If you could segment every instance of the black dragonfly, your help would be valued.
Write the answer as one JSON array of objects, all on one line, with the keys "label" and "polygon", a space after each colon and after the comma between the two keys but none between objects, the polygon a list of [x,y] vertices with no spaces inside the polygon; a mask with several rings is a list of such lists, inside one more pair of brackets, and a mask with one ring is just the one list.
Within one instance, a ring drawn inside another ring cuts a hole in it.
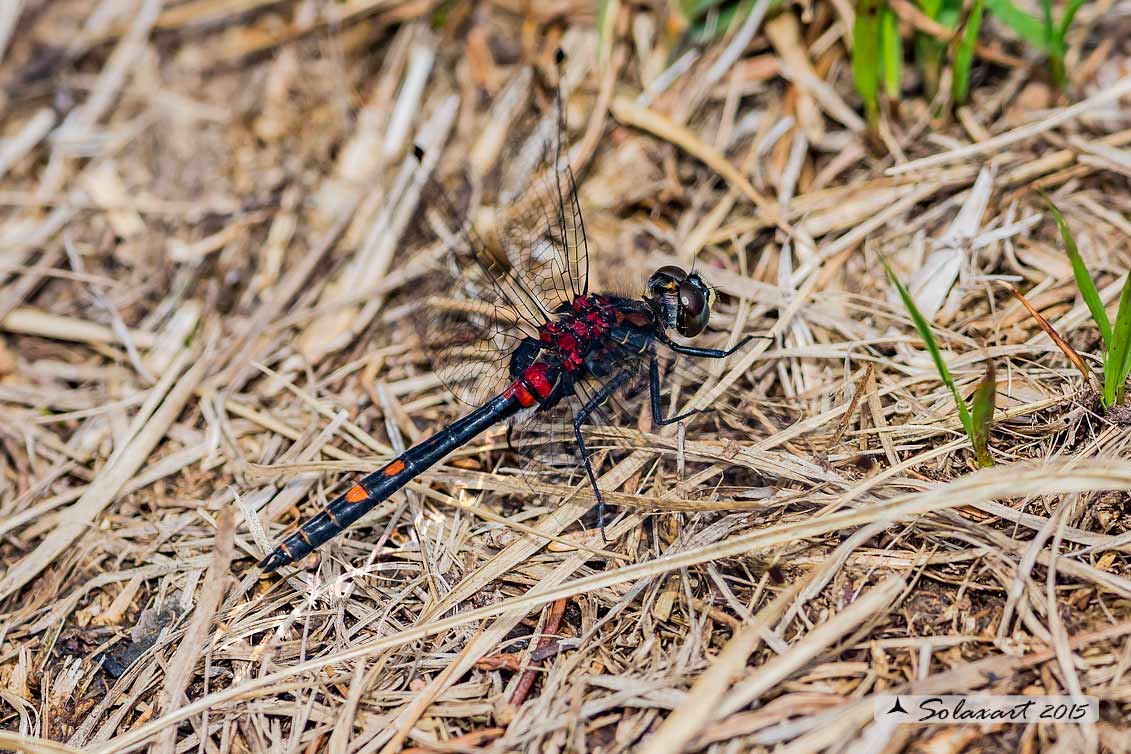
[{"label": "black dragonfly", "polygon": [[699,411],[663,416],[657,346],[687,356],[722,360],[756,336],[746,336],[730,349],[693,347],[676,342],[670,333],[691,339],[707,329],[716,292],[697,273],[666,265],[652,273],[640,298],[590,292],[587,241],[572,171],[563,149],[565,130],[560,87],[552,109],[518,151],[524,174],[507,182],[525,187],[516,197],[504,197],[497,242],[489,245],[463,217],[446,191],[421,171],[438,236],[447,240],[446,267],[430,276],[433,292],[417,296],[425,300],[412,317],[438,376],[458,399],[476,408],[359,481],[293,532],[259,563],[265,573],[296,561],[334,537],[416,477],[493,425],[508,422],[507,444],[545,466],[561,465],[561,453],[551,449],[568,437],[571,446],[564,463],[584,468],[598,505],[598,518],[603,529],[605,506],[582,425],[601,422],[605,405],[646,378],[653,424],[659,426],[683,420]]}]

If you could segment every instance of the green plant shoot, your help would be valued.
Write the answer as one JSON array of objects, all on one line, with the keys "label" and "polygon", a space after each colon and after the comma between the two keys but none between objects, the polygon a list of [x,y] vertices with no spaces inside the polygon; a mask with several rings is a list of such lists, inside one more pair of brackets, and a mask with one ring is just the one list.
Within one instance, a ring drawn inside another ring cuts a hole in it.
[{"label": "green plant shoot", "polygon": [[864,102],[866,118],[869,125],[874,126],[878,120],[879,114],[878,99],[882,45],[881,24],[881,10],[884,0],[857,0],[853,32],[852,69],[856,87]]},{"label": "green plant shoot", "polygon": [[955,51],[953,65],[952,98],[956,105],[965,104],[969,91],[970,72],[985,5],[983,0],[976,0],[967,19],[966,24]]},{"label": "green plant shoot", "polygon": [[1096,285],[1086,267],[1069,228],[1061,212],[1048,197],[1044,196],[1060,231],[1078,288],[1100,333],[1105,349],[1102,359],[1103,371],[1103,384],[1101,403],[1105,411],[1113,406],[1123,403],[1127,378],[1131,368],[1131,274],[1125,279],[1116,318],[1116,323],[1113,329]]},{"label": "green plant shoot", "polygon": [[993,376],[992,364],[987,370],[987,374],[975,390],[975,408],[978,412],[977,423],[969,410],[946,365],[929,323],[921,314],[909,292],[896,275],[885,258],[881,256],[881,260],[889,280],[895,287],[933,361],[942,381],[951,392],[962,424],[980,465],[985,466],[993,465],[988,450],[989,429],[992,418],[996,385]]},{"label": "green plant shoot", "polygon": [[985,364],[985,374],[976,387],[972,399],[971,417],[973,433],[970,439],[977,460],[980,466],[985,467],[993,466],[993,462],[989,452],[989,435],[996,403],[996,377],[994,363],[992,358],[987,358]]}]

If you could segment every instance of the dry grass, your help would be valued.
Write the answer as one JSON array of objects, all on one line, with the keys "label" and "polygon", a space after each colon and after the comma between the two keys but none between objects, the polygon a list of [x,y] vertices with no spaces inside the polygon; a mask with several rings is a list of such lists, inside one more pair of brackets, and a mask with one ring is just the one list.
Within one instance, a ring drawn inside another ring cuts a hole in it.
[{"label": "dry grass", "polygon": [[[0,747],[29,752],[346,752],[1131,751],[1131,433],[1096,412],[1096,397],[1000,280],[1012,281],[1077,350],[1098,359],[1097,337],[1037,188],[1061,206],[1108,304],[1115,304],[1130,255],[1131,21],[1122,5],[1088,4],[1070,41],[1071,92],[1059,96],[1016,41],[987,28],[970,106],[942,120],[912,87],[875,138],[862,128],[846,53],[848,2],[778,12],[706,47],[681,49],[670,11],[613,1],[600,38],[590,2],[453,4],[437,29],[434,1],[10,0],[0,5],[0,554]],[[594,536],[589,487],[525,486],[499,430],[486,433],[284,576],[262,577],[253,564],[280,535],[362,472],[460,415],[401,316],[435,248],[413,241],[419,197],[396,186],[413,142],[427,145],[441,175],[491,174],[510,121],[544,106],[556,46],[567,50],[568,113],[598,290],[692,258],[722,293],[719,344],[744,332],[773,333],[726,362],[672,381],[672,400],[715,410],[669,432],[628,423],[635,450],[602,464],[602,484],[616,513],[607,544]],[[885,727],[872,722],[872,696],[893,691],[1094,694],[1104,719],[1097,726]],[[878,253],[894,263],[935,325],[960,388],[969,396],[988,353],[999,365],[992,468],[977,471],[950,398],[884,278]]]}]

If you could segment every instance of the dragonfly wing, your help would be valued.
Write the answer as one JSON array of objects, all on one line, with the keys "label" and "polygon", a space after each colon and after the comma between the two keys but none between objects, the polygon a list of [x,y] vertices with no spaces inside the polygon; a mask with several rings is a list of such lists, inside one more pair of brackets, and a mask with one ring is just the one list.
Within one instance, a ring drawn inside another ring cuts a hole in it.
[{"label": "dragonfly wing", "polygon": [[[502,175],[488,182],[503,186],[496,197],[497,211],[474,213],[482,184],[469,179],[462,204],[436,180],[430,179],[425,191],[428,226],[445,246],[439,267],[428,275],[422,288],[408,293],[417,303],[411,307],[413,325],[431,354],[434,370],[446,387],[461,401],[477,406],[510,383],[510,356],[524,338],[537,337],[539,328],[554,317],[554,312],[588,290],[588,254],[583,224],[572,173],[564,154],[565,129],[560,92],[550,114],[527,118],[511,133],[499,164]],[[495,218],[479,229],[467,218],[472,215]]]},{"label": "dragonfly wing", "polygon": [[574,298],[588,292],[588,245],[573,174],[564,145],[566,134],[560,95],[552,111],[534,124],[528,137],[504,172],[500,202],[500,237],[505,254],[526,288],[534,292],[554,307],[571,304]]},{"label": "dragonfly wing", "polygon": [[481,405],[504,389],[511,381],[509,370],[511,355],[524,338],[537,336],[539,326],[546,321],[516,301],[517,293],[509,290],[505,280],[498,280],[499,273],[489,251],[467,224],[454,233],[448,233],[439,221],[445,218],[434,217],[433,227],[437,228],[444,246],[439,262],[412,291],[408,291],[411,320],[421,341],[428,351],[433,372],[458,400],[472,406]]}]

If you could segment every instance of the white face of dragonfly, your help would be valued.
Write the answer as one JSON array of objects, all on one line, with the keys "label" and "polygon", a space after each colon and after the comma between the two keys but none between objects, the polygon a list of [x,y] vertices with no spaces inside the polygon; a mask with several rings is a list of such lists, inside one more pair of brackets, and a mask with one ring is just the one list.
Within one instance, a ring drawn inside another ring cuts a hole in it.
[{"label": "white face of dragonfly", "polygon": [[683,337],[694,337],[704,330],[709,320],[711,309],[715,301],[715,291],[694,272],[690,274],[676,266],[664,266],[655,271],[649,278],[646,297],[663,316],[665,327],[673,328]]}]

